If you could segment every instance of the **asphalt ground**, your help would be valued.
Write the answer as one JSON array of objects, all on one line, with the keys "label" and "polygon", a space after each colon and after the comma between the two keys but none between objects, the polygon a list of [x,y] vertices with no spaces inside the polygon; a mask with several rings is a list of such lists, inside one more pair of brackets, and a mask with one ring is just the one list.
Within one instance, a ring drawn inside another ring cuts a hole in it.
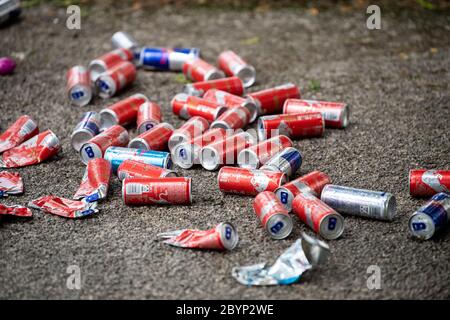
[{"label": "asphalt ground", "polygon": [[[0,221],[0,298],[53,299],[137,298],[156,299],[384,299],[411,298],[442,299],[450,297],[450,227],[427,242],[415,240],[409,235],[407,223],[409,216],[426,200],[414,199],[408,193],[408,172],[410,168],[450,168],[449,155],[450,149],[449,116],[450,22],[448,14],[424,10],[382,11],[382,30],[367,30],[365,8],[354,10],[331,9],[317,12],[300,8],[250,11],[170,8],[138,11],[100,7],[89,8],[79,31],[69,30],[65,27],[66,9],[43,5],[25,10],[21,21],[0,30],[0,56],[14,56],[19,64],[14,75],[0,78],[0,125],[3,130],[20,115],[28,114],[38,121],[41,130],[51,129],[62,139],[63,151],[57,158],[42,164],[15,170],[22,174],[26,190],[23,196],[11,196],[2,203],[26,205],[32,199],[49,194],[70,198],[78,188],[85,168],[70,144],[70,133],[83,112],[102,108],[133,93],[142,92],[163,105],[164,119],[178,127],[183,122],[170,112],[169,101],[182,87],[178,73],[139,71],[137,81],[130,89],[108,101],[97,99],[84,109],[70,106],[64,93],[66,70],[76,64],[85,64],[111,48],[110,37],[115,30],[128,30],[141,43],[153,46],[192,46],[201,48],[205,60],[213,61],[223,49],[233,49],[257,68],[257,82],[252,91],[291,81],[299,85],[305,98],[344,101],[352,105],[351,123],[346,130],[327,130],[323,138],[306,139],[295,142],[305,159],[300,174],[316,170],[327,172],[336,184],[390,192],[397,196],[398,215],[391,223],[346,216],[344,234],[340,239],[328,242],[333,252],[327,264],[307,274],[295,286],[247,287],[238,284],[231,276],[232,267],[267,261],[271,263],[300,236],[301,231],[311,231],[294,216],[294,231],[288,239],[280,241],[271,240],[261,227],[252,210],[252,198],[221,194],[216,185],[216,173],[199,169],[177,171],[182,175],[193,177],[193,204],[189,206],[148,207],[128,207],[122,203],[119,180],[113,178],[108,200],[100,205],[100,212],[90,218],[74,221],[36,211],[32,219],[7,218]],[[231,221],[237,226],[241,240],[236,249],[227,253],[177,249],[158,242],[156,233],[187,227],[205,229],[223,221]],[[81,290],[69,290],[66,285],[70,265],[80,266],[82,280]],[[373,264],[381,270],[381,290],[370,290],[367,285],[368,269]]]}]

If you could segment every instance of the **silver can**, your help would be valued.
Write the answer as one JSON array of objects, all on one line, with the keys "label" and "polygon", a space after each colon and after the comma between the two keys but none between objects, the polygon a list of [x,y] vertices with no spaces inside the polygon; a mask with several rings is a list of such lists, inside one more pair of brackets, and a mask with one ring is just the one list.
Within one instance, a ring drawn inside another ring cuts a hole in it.
[{"label": "silver can", "polygon": [[71,136],[71,143],[74,149],[79,152],[81,149],[82,145],[86,143],[100,132],[100,115],[96,112],[91,111],[85,113],[80,121],[75,128]]},{"label": "silver can", "polygon": [[133,51],[138,48],[138,44],[136,40],[129,34],[127,32],[121,31],[117,31],[119,32],[114,33],[111,39],[113,47],[116,48],[123,48],[128,49]]},{"label": "silver can", "polygon": [[354,188],[329,184],[324,187],[321,196],[321,200],[340,213],[381,220],[392,220],[396,213],[396,199],[391,193]]}]

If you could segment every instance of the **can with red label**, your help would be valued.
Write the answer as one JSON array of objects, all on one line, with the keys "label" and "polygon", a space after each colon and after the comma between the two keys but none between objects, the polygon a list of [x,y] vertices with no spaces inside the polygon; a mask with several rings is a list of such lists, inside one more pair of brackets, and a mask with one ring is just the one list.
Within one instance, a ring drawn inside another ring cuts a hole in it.
[{"label": "can with red label", "polygon": [[207,81],[226,77],[225,76],[224,73],[212,65],[200,58],[193,58],[186,61],[183,65],[183,73],[186,78],[194,82]]},{"label": "can with red label", "polygon": [[254,99],[248,98],[244,98],[221,90],[215,89],[210,89],[204,94],[203,98],[207,100],[213,101],[225,106],[228,108],[232,108],[243,107],[247,108],[250,113],[250,122],[252,122],[256,119],[258,115],[258,111],[257,106]]},{"label": "can with red label", "polygon": [[92,98],[92,91],[89,73],[85,67],[81,66],[74,66],[68,70],[66,78],[67,80],[66,89],[66,93],[73,104],[79,106],[84,106],[88,104]]},{"label": "can with red label", "polygon": [[238,129],[242,129],[248,125],[251,117],[251,115],[248,109],[242,106],[238,106],[233,108],[229,108],[221,115],[211,124],[211,128],[216,128],[231,129],[235,130]]},{"label": "can with red label", "polygon": [[279,152],[269,159],[266,164],[261,167],[262,170],[276,171],[285,173],[289,176],[293,176],[300,168],[303,161],[303,158],[300,151],[292,147],[288,147]]},{"label": "can with red label", "polygon": [[145,95],[137,93],[131,96],[115,103],[100,111],[101,123],[101,129],[103,130],[110,127],[114,125],[124,125],[129,124],[135,121],[138,113],[139,106],[148,101],[148,99]]},{"label": "can with red label", "polygon": [[283,105],[286,100],[291,98],[296,99],[300,99],[300,91],[298,87],[294,84],[290,83],[285,84],[256,92],[250,93],[249,92],[248,96],[256,101],[258,109],[258,113],[261,115],[281,113],[282,111]]},{"label": "can with red label", "polygon": [[300,193],[293,199],[292,206],[293,211],[300,219],[317,233],[321,235],[324,238],[330,240],[337,239],[343,233],[344,227],[344,218],[328,205],[316,197],[309,193]]},{"label": "can with red label", "polygon": [[27,115],[23,115],[18,118],[10,127],[0,134],[0,153],[10,149],[18,146],[24,142],[30,139],[39,133],[39,129],[37,124],[32,118]]},{"label": "can with red label", "polygon": [[169,140],[168,145],[169,149],[172,150],[178,145],[182,143],[187,142],[203,134],[209,127],[209,122],[205,119],[199,116],[194,116],[187,121],[179,128],[174,131]]},{"label": "can with red label", "polygon": [[127,61],[133,61],[133,54],[131,50],[123,48],[118,48],[103,55],[91,61],[88,68],[90,72],[91,81],[95,82],[100,75],[101,74],[112,68],[116,65],[122,62]]},{"label": "can with red label", "polygon": [[280,187],[275,190],[275,194],[282,204],[290,211],[292,210],[292,202],[296,195],[300,193],[308,193],[313,195],[317,197],[320,197],[322,190],[326,185],[331,183],[330,177],[324,173],[319,171],[313,171],[303,176],[289,182]]},{"label": "can with red label", "polygon": [[283,239],[287,237],[291,234],[293,227],[293,222],[287,210],[278,200],[273,192],[267,191],[258,194],[255,198],[253,204],[253,210],[260,220],[263,226],[272,238],[277,239]]},{"label": "can with red label", "polygon": [[307,112],[309,113],[295,114],[286,114],[262,116],[258,120],[258,136],[260,140],[264,140],[276,135],[285,135],[293,139],[305,137],[313,137],[322,136],[324,133],[325,125],[323,117],[320,112]]},{"label": "can with red label", "polygon": [[172,134],[174,130],[173,126],[164,122],[157,125],[151,129],[141,134],[137,137],[131,140],[128,145],[128,148],[134,148],[144,150],[153,150],[162,151],[167,150],[168,143],[169,139]]},{"label": "can with red label", "polygon": [[197,82],[188,84],[185,85],[183,92],[187,94],[201,97],[210,89],[216,89],[230,93],[234,95],[241,96],[244,94],[245,90],[243,85],[242,80],[237,77],[228,77],[226,78],[216,79],[214,80]]},{"label": "can with red label", "polygon": [[224,71],[227,76],[236,76],[240,78],[243,82],[245,87],[249,87],[254,84],[256,77],[256,72],[253,66],[250,65],[234,52],[230,50],[228,50],[221,53],[218,58],[218,64],[220,69]]},{"label": "can with red label", "polygon": [[219,172],[218,177],[218,182],[219,190],[225,193],[229,193],[254,196],[263,191],[270,191],[272,192],[282,185],[287,181],[285,173],[253,169],[248,169],[236,167],[222,167]]},{"label": "can with red label", "polygon": [[129,137],[128,133],[126,129],[119,125],[114,125],[91,139],[87,143],[83,144],[80,150],[80,155],[82,162],[86,164],[89,160],[97,158],[102,158],[107,148],[113,146],[123,147],[127,145],[129,141]]},{"label": "can with red label", "polygon": [[430,197],[440,192],[445,192],[450,194],[450,170],[432,170],[418,169],[414,169],[409,171],[409,187],[411,195],[417,197]]},{"label": "can with red label", "polygon": [[117,170],[117,175],[120,180],[127,178],[155,178],[174,177],[178,176],[176,172],[168,169],[159,167],[136,160],[124,160],[119,166]]},{"label": "can with red label", "polygon": [[190,96],[183,93],[179,93],[173,98],[171,102],[172,109],[174,114],[184,119],[188,119],[194,116],[199,116],[211,122],[217,119],[222,113],[226,111],[226,107],[213,101],[208,100],[194,96]]},{"label": "can with red label", "polygon": [[196,137],[188,142],[183,142],[177,145],[172,151],[172,156],[173,162],[182,168],[187,169],[191,168],[195,164],[200,164],[200,153],[202,148],[214,142],[220,141],[226,138],[226,130],[222,128],[215,128],[207,131],[201,135]]},{"label": "can with red label", "polygon": [[247,132],[241,132],[229,136],[223,140],[212,143],[202,148],[200,154],[200,164],[207,170],[215,170],[224,165],[231,165],[235,164],[238,155],[242,150],[254,145],[256,142],[256,138]]},{"label": "can with red label", "polygon": [[324,118],[325,124],[327,127],[340,128],[346,128],[349,122],[350,108],[348,104],[340,102],[317,101],[313,100],[288,99],[284,102],[283,109],[283,114],[303,113],[311,111],[317,111],[321,112]]},{"label": "can with red label", "polygon": [[179,204],[190,204],[192,200],[191,197],[191,178],[183,177],[167,177],[163,178],[128,178],[123,180],[122,185],[122,196],[125,204],[130,205],[138,205]]},{"label": "can with red label", "polygon": [[162,121],[161,107],[155,103],[150,101],[146,101],[139,106],[137,114],[137,130],[138,134],[141,134],[148,130],[149,130],[158,124]]},{"label": "can with red label", "polygon": [[137,75],[136,67],[131,62],[125,61],[119,63],[103,73],[100,74],[96,80],[95,83],[99,96],[104,99],[109,98],[113,96],[127,86],[132,84],[135,80]]}]

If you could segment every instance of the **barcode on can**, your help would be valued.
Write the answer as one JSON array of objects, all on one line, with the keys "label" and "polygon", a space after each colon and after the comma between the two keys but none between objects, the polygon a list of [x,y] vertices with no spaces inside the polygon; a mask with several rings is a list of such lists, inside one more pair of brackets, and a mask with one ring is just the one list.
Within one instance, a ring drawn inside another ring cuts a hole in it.
[{"label": "barcode on can", "polygon": [[129,195],[139,195],[143,193],[143,190],[145,186],[141,184],[137,183],[130,183],[126,185],[126,194]]}]

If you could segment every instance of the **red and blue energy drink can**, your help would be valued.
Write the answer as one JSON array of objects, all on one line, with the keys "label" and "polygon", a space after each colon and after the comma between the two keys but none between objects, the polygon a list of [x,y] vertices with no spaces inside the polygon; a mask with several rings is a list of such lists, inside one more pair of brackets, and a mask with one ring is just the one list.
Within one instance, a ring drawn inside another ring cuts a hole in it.
[{"label": "red and blue energy drink can", "polygon": [[289,176],[293,176],[300,168],[302,163],[302,156],[299,150],[292,147],[288,147],[273,156],[266,164],[261,167],[261,170],[266,170],[270,171],[283,172]]},{"label": "red and blue energy drink can", "polygon": [[146,69],[155,70],[162,70],[181,71],[185,62],[189,59],[199,57],[200,53],[200,50],[196,48],[162,48],[144,47],[137,54],[138,65]]},{"label": "red and blue energy drink can", "polygon": [[450,170],[433,170],[415,169],[409,171],[409,187],[411,195],[417,197],[430,197],[440,192],[445,192],[450,194]]}]

